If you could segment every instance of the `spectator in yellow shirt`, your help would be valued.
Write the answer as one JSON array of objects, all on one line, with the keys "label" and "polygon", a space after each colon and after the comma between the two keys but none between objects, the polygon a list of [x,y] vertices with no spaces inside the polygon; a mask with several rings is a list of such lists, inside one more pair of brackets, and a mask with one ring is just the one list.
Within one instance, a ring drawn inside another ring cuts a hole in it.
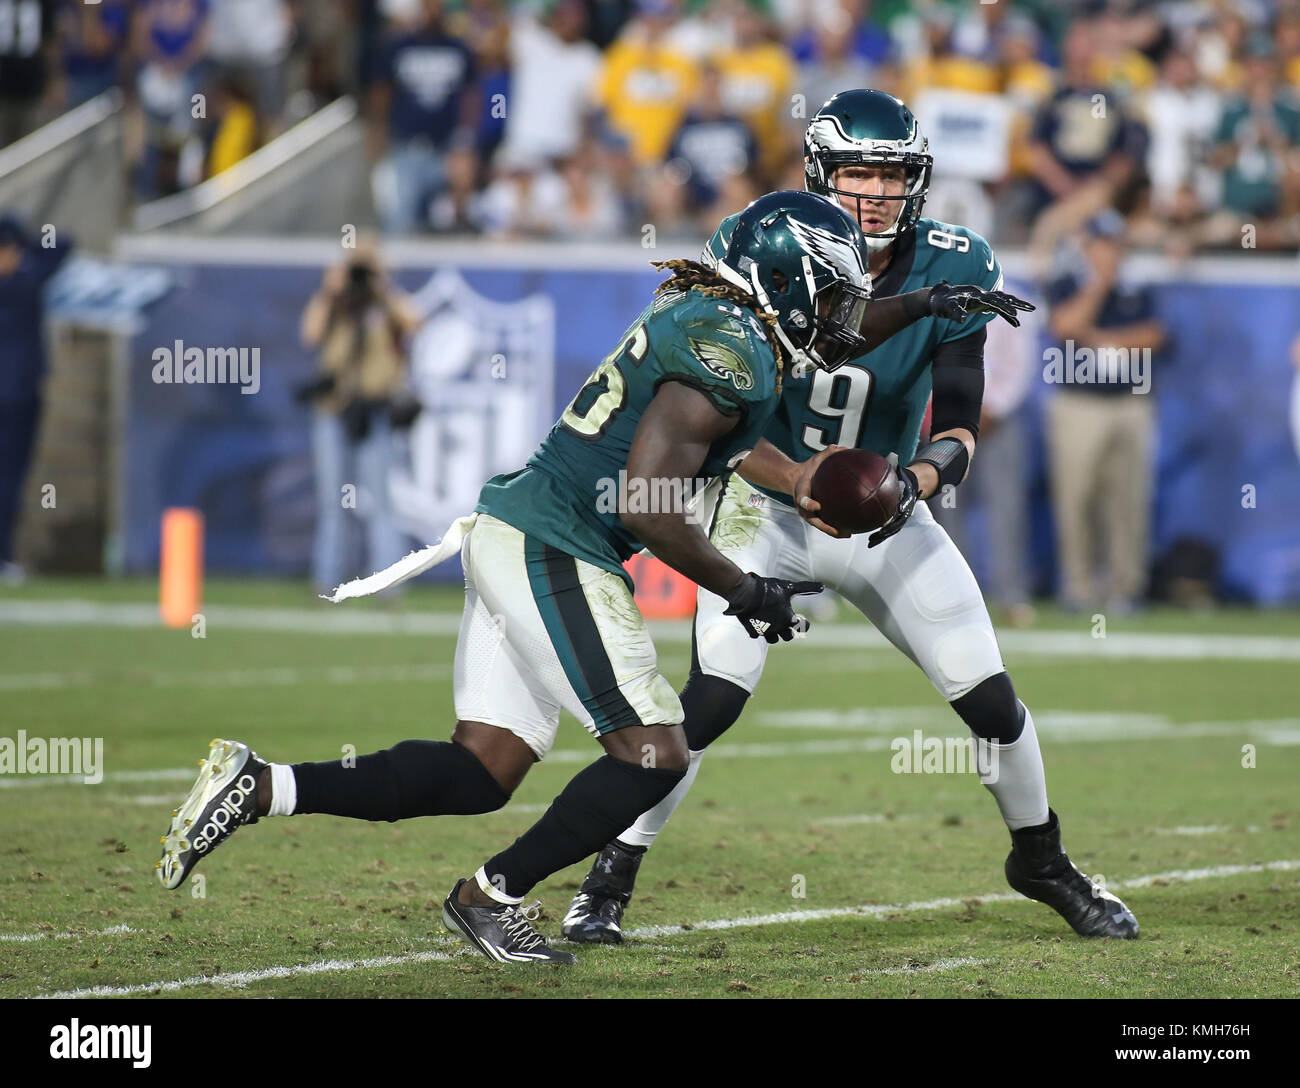
[{"label": "spectator in yellow shirt", "polygon": [[1279,15],[1274,30],[1274,41],[1282,66],[1284,78],[1294,87],[1300,87],[1300,10],[1292,9]]},{"label": "spectator in yellow shirt", "polygon": [[259,145],[260,121],[251,95],[237,78],[227,77],[219,86],[215,104],[216,125],[208,158],[208,177],[214,176],[233,166],[251,154]]},{"label": "spectator in yellow shirt", "polygon": [[668,46],[663,39],[673,24],[676,8],[675,0],[640,0],[637,16],[607,53],[597,92],[597,103],[605,112],[606,125],[628,140],[634,160],[642,167],[660,163],[695,91],[695,69],[687,57]]},{"label": "spectator in yellow shirt", "polygon": [[727,112],[740,117],[751,127],[758,142],[761,168],[764,175],[775,176],[799,141],[791,139],[790,128],[802,126],[804,122],[795,118],[791,100],[797,71],[793,57],[785,46],[775,40],[771,25],[764,15],[747,3],[739,2],[733,14],[734,45],[713,58],[721,75],[722,105]]},{"label": "spectator in yellow shirt", "polygon": [[999,74],[996,68],[975,57],[963,56],[953,50],[951,16],[947,9],[938,8],[926,12],[925,25],[926,51],[909,62],[904,71],[904,85],[907,91],[906,101],[913,101],[924,91],[930,89],[946,89],[994,95],[1001,90]]},{"label": "spectator in yellow shirt", "polygon": [[1093,63],[1092,76],[1097,83],[1125,95],[1141,94],[1154,88],[1157,81],[1157,70],[1153,62],[1136,47],[1140,25],[1131,22],[1118,11],[1109,9],[1098,16],[1095,23],[1097,50]]},{"label": "spectator in yellow shirt", "polygon": [[1032,27],[1022,27],[1008,34],[1002,44],[1003,92],[1013,104],[1016,112],[1012,125],[1012,143],[1010,155],[1010,174],[1015,177],[1028,177],[1032,172],[1032,158],[1029,151],[1029,137],[1033,121],[1041,105],[1055,90],[1055,77],[1051,68],[1037,59],[1037,36]]}]

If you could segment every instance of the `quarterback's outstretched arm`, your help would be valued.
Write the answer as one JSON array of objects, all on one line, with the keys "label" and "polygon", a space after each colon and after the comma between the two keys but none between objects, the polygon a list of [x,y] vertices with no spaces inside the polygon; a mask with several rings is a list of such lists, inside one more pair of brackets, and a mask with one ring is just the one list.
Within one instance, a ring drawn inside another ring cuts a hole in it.
[{"label": "quarterback's outstretched arm", "polygon": [[858,332],[867,342],[867,352],[873,351],[890,338],[918,320],[932,316],[930,298],[933,288],[927,287],[903,294],[873,298],[867,303]]},{"label": "quarterback's outstretched arm", "polygon": [[975,285],[953,285],[941,283],[903,294],[871,299],[866,306],[859,332],[867,342],[867,352],[872,351],[894,335],[921,318],[933,316],[958,321],[977,313],[993,313],[1001,316],[1014,326],[1019,326],[1017,312],[1034,311],[1033,305],[1006,292],[982,289]]}]

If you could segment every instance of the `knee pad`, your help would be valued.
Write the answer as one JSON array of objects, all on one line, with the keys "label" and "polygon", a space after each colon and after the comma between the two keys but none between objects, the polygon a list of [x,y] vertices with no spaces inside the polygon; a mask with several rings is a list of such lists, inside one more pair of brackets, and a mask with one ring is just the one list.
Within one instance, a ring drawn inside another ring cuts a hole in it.
[{"label": "knee pad", "polygon": [[1003,671],[982,681],[966,694],[949,703],[976,737],[997,744],[1011,744],[1020,738],[1024,722],[1024,707],[1018,700],[1007,672]]},{"label": "knee pad", "polygon": [[742,712],[750,693],[731,681],[699,672],[697,666],[691,673],[680,697],[685,715],[683,725],[688,745],[691,751],[702,751],[735,722]]},{"label": "knee pad", "polygon": [[982,682],[996,673],[1006,673],[993,629],[983,617],[979,621],[946,625],[934,642],[931,653],[931,663],[926,667],[930,680],[943,695],[951,700],[954,693],[968,689],[977,680]]}]

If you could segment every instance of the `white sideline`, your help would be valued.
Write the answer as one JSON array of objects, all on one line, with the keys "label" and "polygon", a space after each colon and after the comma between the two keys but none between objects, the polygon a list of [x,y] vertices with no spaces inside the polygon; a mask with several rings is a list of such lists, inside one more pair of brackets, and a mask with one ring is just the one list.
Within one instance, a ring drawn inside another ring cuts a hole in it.
[{"label": "white sideline", "polygon": [[[158,991],[171,992],[188,987],[208,984],[241,987],[256,981],[450,959],[456,953],[417,952],[369,959],[322,961],[310,964],[285,966],[125,986],[101,986],[33,995],[37,998],[66,999],[101,996],[121,996]],[[962,898],[943,898],[894,906],[873,905],[788,912],[740,918],[709,920],[686,925],[642,927],[628,932],[626,936],[642,939],[696,932],[804,922],[839,917],[880,917],[892,914],[940,909],[976,902],[983,903],[1025,900],[1017,893],[996,893]],[[1174,871],[1135,878],[1107,885],[1113,888],[1137,888],[1175,881],[1189,881],[1268,871],[1288,871],[1300,869],[1300,860],[1280,860],[1271,862]],[[930,969],[938,969],[937,962],[964,965],[961,961],[937,961]],[[909,969],[883,969],[878,973],[904,972]]]}]

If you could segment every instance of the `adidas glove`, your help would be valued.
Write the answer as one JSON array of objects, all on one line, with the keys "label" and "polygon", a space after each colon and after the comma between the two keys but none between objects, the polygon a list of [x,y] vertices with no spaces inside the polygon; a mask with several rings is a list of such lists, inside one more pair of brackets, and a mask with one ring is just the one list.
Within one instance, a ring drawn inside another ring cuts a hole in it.
[{"label": "adidas glove", "polygon": [[[725,596],[729,606],[724,614],[736,616],[752,638],[762,637],[772,644],[779,640],[790,641],[797,630],[807,631],[807,623],[795,615],[790,603],[791,596],[821,593],[825,587],[821,582],[805,581],[794,582],[773,578],[762,577],[749,573]],[[759,623],[767,625],[761,631]]]}]

